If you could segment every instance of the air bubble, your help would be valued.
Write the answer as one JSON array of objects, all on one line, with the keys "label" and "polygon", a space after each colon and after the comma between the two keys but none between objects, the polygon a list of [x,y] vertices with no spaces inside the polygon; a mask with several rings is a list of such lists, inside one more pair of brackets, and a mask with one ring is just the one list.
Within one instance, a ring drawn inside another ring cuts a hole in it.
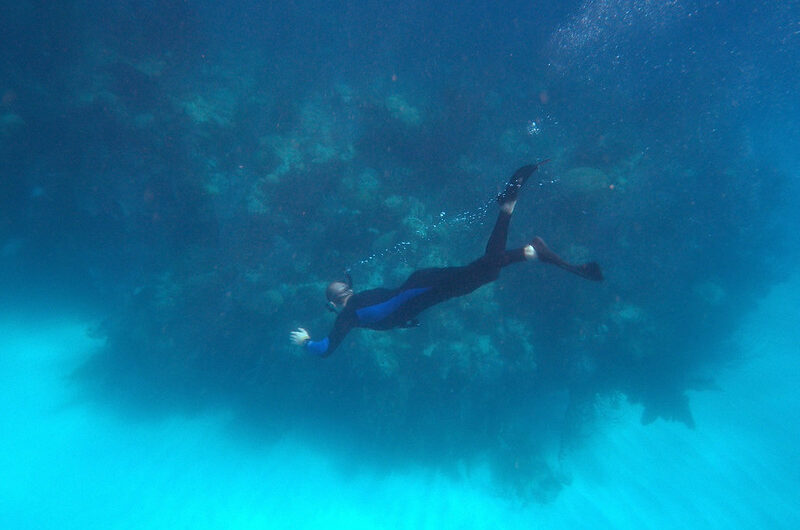
[{"label": "air bubble", "polygon": [[[489,208],[496,205],[496,197],[492,196],[480,205],[468,210],[449,216],[446,211],[440,211],[438,216],[432,224],[425,224],[422,220],[416,219],[420,224],[413,231],[420,241],[430,241],[433,233],[445,228],[450,230],[459,229],[465,230],[470,229],[477,225],[482,226],[485,222],[489,212]],[[348,270],[354,267],[371,265],[378,261],[390,256],[399,256],[407,265],[407,252],[413,248],[415,244],[410,241],[401,241],[396,244],[374,253],[356,262],[348,268]],[[555,184],[560,181],[556,178],[548,180],[540,180],[535,184],[539,187]]]}]

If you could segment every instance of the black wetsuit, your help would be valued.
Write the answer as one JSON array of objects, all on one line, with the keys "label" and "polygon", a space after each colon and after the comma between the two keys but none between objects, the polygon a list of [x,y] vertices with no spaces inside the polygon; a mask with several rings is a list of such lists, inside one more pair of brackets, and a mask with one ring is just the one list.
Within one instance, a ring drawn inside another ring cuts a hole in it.
[{"label": "black wetsuit", "polygon": [[356,327],[383,330],[412,326],[416,324],[415,317],[427,308],[451,298],[470,293],[479,287],[497,279],[502,268],[512,263],[524,261],[524,249],[506,250],[505,246],[511,214],[500,211],[483,256],[466,266],[422,269],[411,274],[401,286],[395,289],[377,288],[352,295],[336,320],[332,331],[326,338],[319,341],[307,341],[305,347],[309,352],[322,356],[331,354],[351,329]]}]

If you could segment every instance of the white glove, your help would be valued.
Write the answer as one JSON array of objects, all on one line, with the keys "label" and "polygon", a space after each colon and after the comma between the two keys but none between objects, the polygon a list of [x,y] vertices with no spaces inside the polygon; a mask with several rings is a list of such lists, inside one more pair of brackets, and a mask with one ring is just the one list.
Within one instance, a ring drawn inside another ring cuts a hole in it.
[{"label": "white glove", "polygon": [[306,342],[310,341],[310,336],[308,332],[303,328],[298,328],[297,330],[290,332],[290,339],[291,343],[297,346],[304,346]]}]

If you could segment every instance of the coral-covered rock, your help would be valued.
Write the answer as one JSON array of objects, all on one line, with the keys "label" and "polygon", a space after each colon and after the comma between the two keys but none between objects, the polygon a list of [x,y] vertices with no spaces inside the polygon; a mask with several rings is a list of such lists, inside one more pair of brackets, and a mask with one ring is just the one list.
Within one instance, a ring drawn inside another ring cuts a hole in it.
[{"label": "coral-covered rock", "polygon": [[236,101],[233,95],[223,90],[212,95],[191,94],[188,98],[177,101],[177,106],[194,122],[201,125],[210,124],[216,125],[222,127],[227,127],[231,125],[233,115],[233,111]]},{"label": "coral-covered rock", "polygon": [[601,169],[590,167],[578,167],[568,170],[560,180],[561,184],[567,189],[573,192],[591,194],[606,190],[612,184],[609,180],[609,178]]},{"label": "coral-covered rock", "polygon": [[417,107],[412,105],[402,96],[398,94],[392,94],[386,98],[385,103],[387,109],[391,117],[401,122],[407,126],[414,127],[420,125],[422,118],[421,114]]}]

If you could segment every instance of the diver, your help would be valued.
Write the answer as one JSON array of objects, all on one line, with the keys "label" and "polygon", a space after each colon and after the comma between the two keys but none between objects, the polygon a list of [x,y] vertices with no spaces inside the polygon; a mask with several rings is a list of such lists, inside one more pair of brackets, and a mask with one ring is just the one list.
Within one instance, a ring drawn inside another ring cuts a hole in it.
[{"label": "diver", "polygon": [[321,356],[330,355],[339,345],[350,330],[357,327],[378,330],[418,326],[417,316],[426,309],[443,301],[470,293],[479,287],[497,279],[502,268],[513,263],[536,260],[555,265],[570,272],[593,281],[601,281],[603,277],[599,265],[594,262],[578,265],[570,264],[562,259],[550,249],[540,237],[535,237],[531,243],[521,248],[506,250],[506,243],[509,224],[521,188],[544,161],[519,168],[511,177],[497,198],[500,210],[483,256],[465,266],[421,269],[412,274],[396,289],[380,288],[354,293],[350,275],[346,272],[344,279],[330,283],[325,290],[329,309],[338,313],[333,329],[327,337],[315,342],[303,327],[289,333],[291,343],[305,348],[309,353]]}]

